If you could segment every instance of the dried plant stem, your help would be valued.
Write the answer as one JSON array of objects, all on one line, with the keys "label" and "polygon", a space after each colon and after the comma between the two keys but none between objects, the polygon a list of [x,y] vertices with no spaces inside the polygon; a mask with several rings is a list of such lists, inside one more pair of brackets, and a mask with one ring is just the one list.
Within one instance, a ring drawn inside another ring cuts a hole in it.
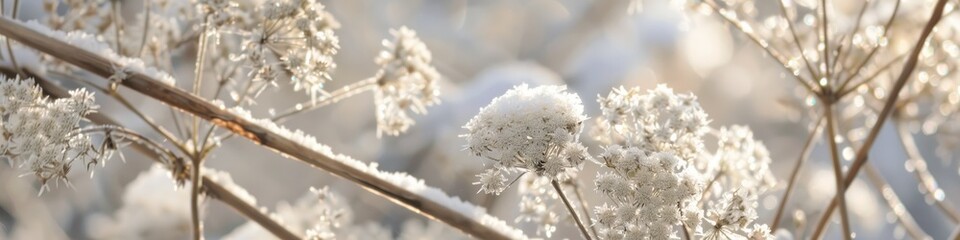
[{"label": "dried plant stem", "polygon": [[[882,46],[878,44],[878,45],[871,49],[871,50],[855,67],[851,69],[852,71],[847,72],[847,78],[843,80],[839,88],[837,89],[843,89],[851,82],[853,78],[857,76],[863,68],[869,62]],[[885,38],[889,32],[889,30],[894,22],[897,13],[900,7],[901,0],[897,0],[895,3],[894,8],[884,27],[884,29],[882,37]]]},{"label": "dried plant stem", "polygon": [[[6,38],[6,47],[8,51],[11,63],[14,69],[19,72],[20,68],[17,61],[11,45],[11,40],[8,38]],[[13,3],[12,15],[12,19],[17,19],[20,1],[18,0],[14,0]],[[3,15],[2,9],[0,9],[0,15]],[[0,1],[0,5],[3,5],[2,1],[1,3]]]},{"label": "dried plant stem", "polygon": [[[871,129],[862,147],[858,149],[855,159],[849,170],[847,175],[844,180],[844,186],[849,186],[856,177],[858,172],[868,160],[867,154],[878,136],[880,130],[892,112],[901,91],[912,74],[917,64],[919,55],[928,37],[942,17],[947,0],[938,0],[930,19],[924,28],[898,78],[889,94],[887,94],[888,98],[877,118],[877,121]],[[838,203],[836,196],[824,212],[820,219],[813,236],[818,239],[822,234],[827,221]]]},{"label": "dried plant stem", "polygon": [[839,150],[835,139],[837,130],[833,110],[834,101],[831,101],[824,104],[824,114],[826,123],[827,133],[825,139],[828,144],[832,161],[836,185],[837,193],[836,195],[840,206],[840,215],[843,234],[843,239],[851,239],[851,233],[848,212],[846,206],[845,193],[846,187],[843,183],[843,168],[839,154]]},{"label": "dried plant stem", "polygon": [[590,233],[585,225],[581,219],[578,215],[573,205],[572,205],[567,197],[564,193],[561,186],[557,180],[552,180],[551,183],[555,190],[558,194],[569,212],[575,221],[584,238],[588,240],[592,239]]},{"label": "dried plant stem", "polygon": [[[730,15],[725,13],[725,10],[720,9],[713,0],[704,0],[703,2],[729,24],[730,24],[736,28],[754,42],[758,47],[763,48],[765,52],[776,60],[781,66],[792,74],[793,71],[784,58],[778,51],[770,46],[768,42],[762,39],[753,31],[748,31],[743,28],[741,21]],[[796,80],[810,92],[815,94],[814,86],[809,81],[804,79],[800,76],[794,74],[794,79]]]},{"label": "dried plant stem", "polygon": [[786,5],[785,0],[776,0],[781,4],[779,4],[783,17],[788,20],[786,21],[790,30],[793,42],[805,64],[809,74],[811,75],[811,79],[818,79],[821,75],[818,69],[813,67],[813,66],[806,56],[800,40],[795,27],[788,13]]},{"label": "dried plant stem", "polygon": [[[829,24],[827,11],[828,5],[826,4],[826,0],[820,0],[821,23],[820,25],[822,32],[821,36],[823,45],[824,45],[823,52],[823,57],[821,58],[823,61],[824,74],[828,81],[833,81],[831,72],[832,72],[830,61],[830,53]],[[845,209],[842,206],[841,209]],[[829,122],[829,116],[828,119]]]},{"label": "dried plant stem", "polygon": [[771,229],[778,229],[780,223],[786,208],[786,205],[789,200],[794,188],[799,175],[800,170],[809,157],[815,145],[816,141],[819,137],[821,135],[823,123],[823,117],[819,117],[816,125],[810,133],[803,146],[799,156],[791,171],[790,177],[789,177],[786,188],[782,196],[774,218],[772,220]]},{"label": "dried plant stem", "polygon": [[120,0],[110,0],[111,10],[111,20],[113,21],[115,37],[115,45],[116,53],[123,55],[121,32],[121,24],[122,22],[120,18]]},{"label": "dried plant stem", "polygon": [[600,236],[597,232],[596,227],[593,223],[588,204],[582,191],[580,187],[581,183],[577,178],[571,185],[574,190],[580,204],[581,209],[584,213],[587,225],[589,225],[591,233],[595,236]]},{"label": "dried plant stem", "polygon": [[899,136],[900,142],[908,156],[907,162],[914,167],[913,173],[920,183],[926,197],[934,200],[934,204],[940,209],[942,213],[950,219],[952,223],[956,223],[960,222],[960,214],[953,205],[943,199],[943,193],[934,177],[929,171],[927,167],[927,162],[918,149],[913,137],[903,121],[895,120],[895,125]]},{"label": "dried plant stem", "polygon": [[888,183],[881,175],[878,169],[871,164],[867,164],[866,170],[867,176],[871,182],[880,192],[883,198],[897,219],[911,237],[913,239],[933,239],[922,230],[911,215]]},{"label": "dried plant stem", "polygon": [[[262,212],[258,208],[243,200],[235,194],[208,177],[204,176],[202,178],[205,193],[209,196],[220,201],[229,206],[243,215],[247,218],[257,223],[262,227],[272,233],[277,237],[284,240],[301,239],[298,235],[290,231],[285,227]],[[31,75],[37,82],[46,94],[59,98],[69,97],[67,90],[37,75]],[[101,113],[92,113],[86,117],[92,122],[101,125],[123,126],[120,123]],[[138,152],[152,159],[161,163],[159,153],[139,144],[132,144],[131,147]]]},{"label": "dried plant stem", "polygon": [[143,31],[141,40],[140,45],[135,56],[141,57],[146,47],[147,40],[149,37],[151,11],[150,11],[152,0],[143,0],[144,7],[143,12],[144,18]]},{"label": "dried plant stem", "polygon": [[[461,212],[401,186],[375,176],[371,173],[335,159],[335,157],[318,151],[217,106],[194,95],[134,71],[127,80],[121,81],[122,85],[174,107],[211,121],[240,135],[247,136],[250,140],[282,153],[292,158],[325,170],[333,174],[358,184],[369,191],[389,199],[417,213],[443,222],[479,239],[509,239],[505,234]],[[7,18],[0,18],[0,33],[31,47],[102,77],[113,76],[112,66],[116,64],[93,53],[46,36],[26,27],[20,22]]]},{"label": "dried plant stem", "polygon": [[355,82],[340,88],[332,92],[328,95],[314,101],[298,104],[299,107],[296,107],[289,109],[271,119],[275,121],[280,121],[293,115],[319,108],[339,101],[371,89],[374,87],[377,82],[377,78],[370,78]]},{"label": "dried plant stem", "polygon": [[[199,117],[195,115],[193,119],[192,137],[195,151],[192,155],[193,168],[191,194],[191,216],[193,220],[193,236],[195,240],[202,240],[202,223],[199,214],[199,194],[201,183],[196,177],[203,176],[201,172],[203,157],[198,152],[202,146],[199,137],[200,126],[199,121]],[[197,56],[194,74],[193,90],[193,94],[199,96],[203,78],[203,73],[207,46],[208,26],[209,19],[205,17],[202,26],[203,29],[199,38],[197,48]],[[202,143],[205,144],[205,138]]]}]

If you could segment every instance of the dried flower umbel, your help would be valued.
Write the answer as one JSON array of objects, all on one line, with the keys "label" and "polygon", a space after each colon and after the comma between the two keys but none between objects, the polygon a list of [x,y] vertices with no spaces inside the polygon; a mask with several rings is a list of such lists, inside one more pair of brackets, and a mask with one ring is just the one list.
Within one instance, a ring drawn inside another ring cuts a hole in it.
[{"label": "dried flower umbel", "polygon": [[40,181],[46,189],[50,180],[66,182],[73,161],[89,165],[104,161],[109,155],[97,149],[89,136],[81,131],[80,124],[86,115],[95,111],[98,107],[94,102],[92,93],[82,90],[70,91],[70,98],[52,99],[43,96],[41,91],[34,83],[32,79],[25,80],[4,78],[0,86],[0,113],[2,121],[0,148],[3,157],[20,166],[27,166]]},{"label": "dried flower umbel", "polygon": [[437,85],[440,79],[440,74],[431,64],[432,56],[426,46],[416,35],[414,31],[406,27],[390,30],[394,38],[392,41],[388,40],[382,41],[385,49],[381,51],[375,61],[381,68],[373,79],[376,81],[375,98],[378,133],[386,133],[390,135],[397,135],[407,130],[415,122],[406,114],[408,110],[418,114],[426,114],[426,107],[437,103],[439,92]]},{"label": "dried flower umbel", "polygon": [[579,141],[582,124],[586,117],[583,113],[583,106],[579,97],[575,94],[566,92],[565,86],[543,86],[531,88],[526,85],[520,85],[508,91],[503,95],[495,99],[464,126],[469,132],[463,136],[467,139],[467,147],[473,154],[493,161],[493,166],[480,175],[481,192],[499,194],[507,187],[505,174],[518,172],[530,173],[553,180],[566,179],[577,170],[588,157],[586,149]]}]

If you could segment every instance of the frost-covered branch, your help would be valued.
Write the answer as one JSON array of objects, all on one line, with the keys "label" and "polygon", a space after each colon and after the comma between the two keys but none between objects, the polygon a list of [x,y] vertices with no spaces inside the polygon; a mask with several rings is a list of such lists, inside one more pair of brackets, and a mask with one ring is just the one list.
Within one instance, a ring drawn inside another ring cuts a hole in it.
[{"label": "frost-covered branch", "polygon": [[[245,200],[216,181],[207,176],[202,176],[202,183],[204,187],[204,192],[209,196],[222,202],[258,224],[281,239],[300,239],[298,235],[290,231],[285,227],[268,216],[254,205]],[[57,98],[61,98],[69,96],[67,90],[39,76],[34,75],[33,77],[39,80],[37,82],[46,94]],[[93,113],[86,116],[93,123],[104,125],[120,126],[120,123],[101,113]],[[162,158],[157,152],[139,144],[134,144],[130,147],[136,151],[153,160],[163,163]],[[187,170],[179,170],[183,173]],[[187,167],[184,163],[182,167]]]},{"label": "frost-covered branch", "polygon": [[[369,165],[346,156],[333,153],[329,148],[319,143],[313,138],[299,131],[292,131],[267,120],[255,119],[242,109],[225,109],[175,87],[155,77],[162,74],[148,74],[133,68],[128,78],[121,82],[122,85],[184,111],[188,112],[290,157],[327,171],[358,184],[370,191],[394,201],[418,213],[442,221],[480,239],[508,239],[525,238],[522,232],[510,226],[503,221],[487,214],[486,210],[448,195],[441,190],[425,185],[423,181],[404,173],[385,172],[378,170],[375,164]],[[10,38],[102,77],[108,77],[114,74],[112,66],[121,65],[117,61],[93,52],[102,52],[102,49],[87,49],[66,43],[63,34],[58,34],[37,24],[29,25],[7,18],[1,18],[0,23],[0,33]]]}]

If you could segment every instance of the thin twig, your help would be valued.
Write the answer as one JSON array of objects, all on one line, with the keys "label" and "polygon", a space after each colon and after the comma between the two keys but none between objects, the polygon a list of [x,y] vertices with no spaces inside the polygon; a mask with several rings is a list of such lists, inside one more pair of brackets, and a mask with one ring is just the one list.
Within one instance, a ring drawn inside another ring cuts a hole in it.
[{"label": "thin twig", "polygon": [[152,0],[145,0],[143,4],[144,4],[144,22],[142,31],[143,31],[142,35],[141,42],[136,55],[138,58],[141,57],[146,47],[147,39],[149,38],[150,22],[151,11],[150,11]]},{"label": "thin twig", "polygon": [[927,162],[918,149],[915,141],[912,135],[905,125],[905,123],[897,118],[895,113],[895,124],[901,144],[908,156],[907,163],[914,167],[913,173],[920,183],[924,193],[928,198],[933,200],[935,205],[940,209],[942,213],[946,216],[955,224],[960,222],[960,214],[953,205],[943,199],[943,191],[939,186],[933,175],[929,172]]},{"label": "thin twig", "polygon": [[563,191],[561,186],[557,180],[552,180],[551,183],[555,190],[558,194],[569,212],[575,221],[584,238],[588,240],[592,239],[590,233],[585,225],[578,215],[575,209],[566,196]]},{"label": "thin twig", "polygon": [[[202,178],[204,189],[207,195],[224,203],[239,212],[247,218],[257,223],[262,227],[272,233],[277,237],[284,240],[301,239],[298,235],[290,231],[282,225],[263,213],[256,207],[247,202],[242,200],[235,194],[208,177],[204,176]],[[52,96],[59,98],[69,97],[68,91],[46,79],[33,75],[37,82],[46,93]],[[101,113],[92,113],[87,116],[87,119],[96,124],[103,125],[122,126],[122,124]],[[132,148],[150,159],[163,163],[158,153],[140,144],[132,144]],[[0,70],[7,71],[5,68]]]},{"label": "thin twig", "polygon": [[783,195],[780,199],[779,205],[776,211],[775,217],[772,220],[771,229],[778,229],[780,223],[786,208],[786,205],[795,186],[796,181],[798,178],[800,170],[809,157],[815,145],[816,141],[820,137],[823,124],[823,117],[818,117],[816,126],[810,133],[803,146],[799,156],[791,171],[791,173],[787,183],[786,189]]},{"label": "thin twig", "polygon": [[[877,117],[877,121],[871,129],[861,148],[857,151],[855,159],[849,170],[844,182],[844,186],[849,186],[868,159],[867,155],[878,135],[880,130],[892,112],[901,91],[912,74],[916,67],[919,55],[927,38],[941,19],[947,0],[939,0],[934,9],[930,19],[924,28],[911,53],[910,57],[905,65],[893,87],[887,95],[889,98],[885,103],[881,112]],[[838,203],[837,197],[834,198],[821,217],[813,236],[818,238],[823,235],[823,230],[830,216]]]},{"label": "thin twig", "polygon": [[[11,45],[11,40],[8,38],[6,38],[6,47],[8,51],[12,66],[19,72],[20,68],[17,61]],[[13,4],[12,15],[12,19],[17,19],[20,1],[18,0],[14,0]],[[3,14],[1,8],[0,10],[0,16],[4,15]],[[3,5],[1,1],[0,5]]]},{"label": "thin twig", "polygon": [[867,163],[866,171],[868,178],[873,184],[877,188],[893,214],[897,217],[897,219],[911,237],[913,239],[933,239],[919,227],[915,220],[897,196],[897,195],[889,184],[881,175],[878,169],[872,164]]},{"label": "thin twig", "polygon": [[580,203],[580,206],[585,216],[586,222],[590,227],[589,229],[594,236],[599,236],[599,235],[593,222],[590,212],[588,204],[582,191],[581,192],[580,184],[581,186],[579,179],[576,179],[571,185],[574,190],[577,197]]},{"label": "thin twig", "polygon": [[814,68],[813,66],[806,56],[797,32],[793,23],[788,13],[786,6],[785,0],[776,0],[780,3],[779,5],[783,16],[786,20],[792,36],[793,42],[805,64],[808,71],[811,76],[811,79],[816,79],[820,78],[819,68]]},{"label": "thin twig", "polygon": [[847,210],[845,196],[845,187],[843,183],[843,172],[841,160],[839,154],[839,150],[835,139],[837,135],[837,130],[835,124],[836,119],[834,118],[833,107],[836,101],[830,101],[824,104],[824,113],[827,129],[826,141],[830,149],[830,153],[832,161],[837,192],[840,209],[841,224],[843,232],[843,239],[851,239],[851,233],[848,212]]},{"label": "thin twig", "polygon": [[[137,72],[132,72],[130,77],[119,83],[124,86],[167,104],[203,118],[249,139],[254,142],[284,154],[292,159],[300,161],[325,170],[333,174],[361,185],[364,189],[389,199],[417,213],[443,222],[479,239],[510,239],[504,229],[491,226],[495,220],[486,215],[481,215],[486,219],[482,222],[474,215],[483,213],[474,212],[469,215],[462,210],[452,208],[449,203],[443,202],[436,196],[425,196],[398,184],[376,176],[370,169],[363,169],[328,152],[322,152],[249,119],[232,113],[194,95]],[[110,77],[113,73],[113,68],[116,64],[94,53],[46,36],[25,26],[18,21],[7,18],[0,18],[0,33],[33,48],[102,77]]]},{"label": "thin twig", "polygon": [[[750,39],[759,47],[765,50],[767,54],[774,58],[783,68],[793,74],[793,71],[781,54],[770,46],[768,42],[762,39],[754,32],[745,30],[741,24],[743,23],[723,10],[711,0],[704,0],[703,3],[707,5],[723,19],[728,23],[735,27],[740,32],[746,35]],[[810,82],[802,78],[801,76],[794,74],[794,79],[796,80],[810,92],[816,92]]]}]

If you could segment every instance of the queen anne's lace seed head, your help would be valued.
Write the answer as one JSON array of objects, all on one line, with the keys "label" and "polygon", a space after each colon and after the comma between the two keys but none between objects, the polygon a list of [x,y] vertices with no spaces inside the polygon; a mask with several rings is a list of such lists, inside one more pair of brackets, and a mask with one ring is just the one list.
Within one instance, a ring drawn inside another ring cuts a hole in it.
[{"label": "queen anne's lace seed head", "polygon": [[374,79],[376,80],[375,99],[377,110],[378,134],[386,133],[390,135],[397,135],[407,130],[414,122],[405,111],[409,110],[418,114],[426,114],[426,107],[438,102],[439,91],[437,86],[441,77],[438,71],[431,65],[432,57],[431,53],[423,42],[419,39],[414,31],[406,27],[392,30],[393,40],[384,40],[383,44],[385,48],[374,61],[381,67]]},{"label": "queen anne's lace seed head", "polygon": [[107,156],[96,150],[89,136],[80,131],[80,123],[87,114],[95,112],[98,107],[94,102],[92,93],[82,90],[69,91],[70,97],[52,100],[43,96],[33,80],[5,79],[0,85],[0,118],[2,127],[0,137],[0,153],[2,157],[24,166],[29,166],[31,170],[44,185],[50,180],[58,180],[65,181],[71,165],[75,161],[89,164],[99,162]]},{"label": "queen anne's lace seed head", "polygon": [[[519,171],[532,173],[551,179],[563,179],[580,167],[588,155],[578,139],[582,128],[581,126],[586,117],[583,113],[583,106],[579,97],[575,94],[566,92],[565,86],[543,86],[531,88],[526,85],[519,85],[493,100],[489,105],[481,109],[479,113],[464,126],[469,132],[464,136],[468,141],[467,147],[473,154],[494,161],[494,169],[505,172]],[[498,193],[506,186],[497,181],[480,181],[481,189],[486,192]]]},{"label": "queen anne's lace seed head", "polygon": [[676,94],[663,84],[654,89],[644,92],[637,88],[627,89],[622,88],[616,89],[606,97],[599,98],[603,115],[598,121],[600,127],[593,131],[600,141],[607,144],[597,160],[602,165],[608,167],[611,171],[600,173],[595,180],[597,190],[605,195],[615,203],[616,207],[604,206],[597,208],[599,234],[609,239],[640,239],[674,237],[678,235],[675,226],[682,222],[695,232],[698,228],[702,210],[696,207],[703,189],[701,175],[693,166],[693,162],[703,151],[702,136],[706,133],[709,120],[692,94]]},{"label": "queen anne's lace seed head", "polygon": [[717,151],[709,163],[701,170],[706,174],[712,176],[718,175],[728,180],[724,183],[724,187],[729,189],[738,188],[753,189],[762,192],[776,185],[776,180],[769,168],[770,160],[769,152],[761,141],[754,139],[752,131],[746,126],[735,125],[728,128],[724,127],[720,129],[718,147]]},{"label": "queen anne's lace seed head", "polygon": [[710,209],[707,213],[706,219],[711,225],[706,233],[707,238],[722,236],[744,236],[747,232],[752,234],[752,230],[745,228],[757,218],[756,206],[757,208],[757,196],[748,190],[738,189],[733,192],[726,192],[720,200],[712,203]]},{"label": "queen anne's lace seed head", "polygon": [[329,73],[337,67],[333,61],[333,56],[339,51],[339,39],[333,32],[341,26],[323,5],[314,0],[288,0],[284,1],[269,1],[259,8],[258,18],[254,26],[250,26],[243,44],[242,58],[252,64],[250,75],[254,81],[274,84],[280,73],[279,65],[290,74],[295,91],[303,91],[310,95],[314,100],[322,93],[324,84],[332,79]]},{"label": "queen anne's lace seed head", "polygon": [[671,152],[686,161],[694,159],[703,148],[702,136],[707,132],[708,116],[701,108],[695,95],[689,94],[675,94],[673,90],[663,85],[658,85],[657,88],[645,92],[638,88],[626,89],[622,87],[615,89],[606,97],[600,97],[599,101],[602,112],[602,116],[597,120],[599,126],[594,132],[596,137],[605,143],[636,147],[645,152]]}]

